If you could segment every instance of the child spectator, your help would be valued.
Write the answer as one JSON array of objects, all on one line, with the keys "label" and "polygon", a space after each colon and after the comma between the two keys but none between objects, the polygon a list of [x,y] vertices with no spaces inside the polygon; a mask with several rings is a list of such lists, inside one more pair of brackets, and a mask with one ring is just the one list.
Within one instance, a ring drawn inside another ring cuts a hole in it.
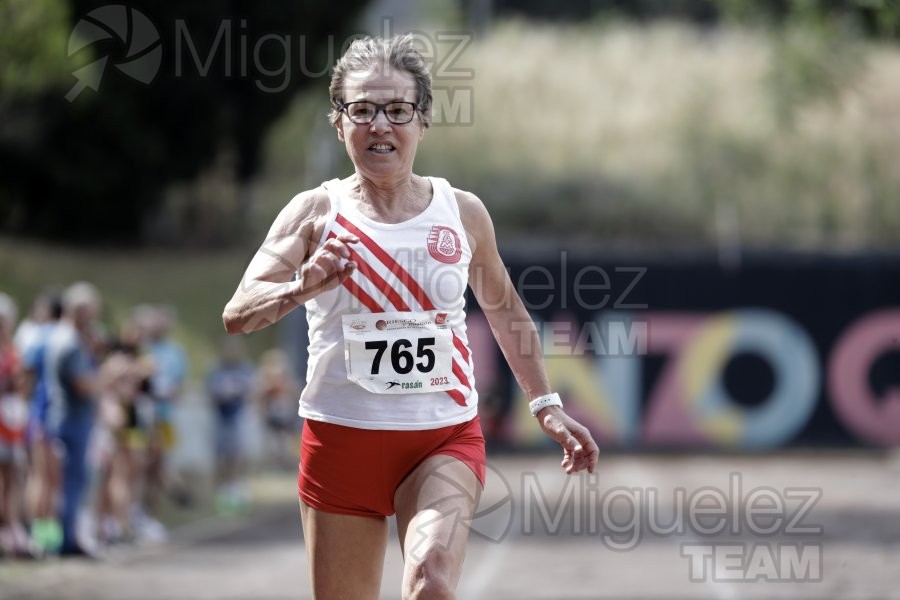
[{"label": "child spectator", "polygon": [[138,328],[132,323],[126,322],[121,329],[119,337],[112,345],[101,366],[99,374],[100,390],[98,425],[104,433],[102,447],[102,480],[99,497],[98,516],[100,538],[107,544],[131,539],[135,535],[146,538],[142,523],[131,523],[131,517],[143,486],[141,464],[143,456],[142,448],[133,444],[132,436],[136,413],[147,381],[153,374],[153,361],[139,356],[140,338]]},{"label": "child spectator", "polygon": [[253,391],[254,383],[254,370],[244,359],[242,346],[238,338],[229,338],[224,341],[221,350],[220,361],[209,374],[207,380],[207,392],[212,404],[216,419],[217,492],[216,499],[217,508],[225,513],[242,509],[248,500],[246,490],[241,480],[243,465],[243,441],[242,424],[245,406]]},{"label": "child spectator", "polygon": [[278,349],[271,349],[263,354],[260,361],[258,372],[257,398],[263,413],[266,430],[265,436],[267,456],[270,464],[286,470],[296,469],[299,451],[298,446],[301,421],[297,409],[299,394],[299,386],[285,351]]}]

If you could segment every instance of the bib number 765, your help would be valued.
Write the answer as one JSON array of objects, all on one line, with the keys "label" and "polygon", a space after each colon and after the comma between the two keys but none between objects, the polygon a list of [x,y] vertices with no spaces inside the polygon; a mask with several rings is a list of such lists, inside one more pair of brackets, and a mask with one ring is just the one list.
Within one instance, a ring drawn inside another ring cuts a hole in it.
[{"label": "bib number 765", "polygon": [[[415,368],[422,373],[429,373],[435,367],[435,354],[430,347],[435,345],[435,337],[418,337],[415,358],[410,350],[413,345],[411,341],[401,338],[394,341],[390,346],[390,351],[389,355],[391,367],[396,374],[404,375],[409,373]],[[365,350],[375,350],[375,355],[372,362],[371,369],[371,375],[379,374],[383,357],[390,343],[386,340],[365,341]],[[415,359],[421,359],[418,363]]]}]

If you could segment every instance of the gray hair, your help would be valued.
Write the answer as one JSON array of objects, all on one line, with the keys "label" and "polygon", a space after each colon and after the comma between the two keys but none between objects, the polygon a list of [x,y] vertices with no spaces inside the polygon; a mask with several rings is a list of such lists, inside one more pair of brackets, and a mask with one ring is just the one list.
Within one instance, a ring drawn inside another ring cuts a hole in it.
[{"label": "gray hair", "polygon": [[10,328],[14,327],[16,323],[18,312],[16,304],[12,298],[3,292],[0,292],[0,321],[4,321],[8,322]]},{"label": "gray hair", "polygon": [[332,108],[328,116],[333,126],[340,120],[340,106],[344,100],[343,95],[344,87],[348,73],[357,72],[364,72],[380,67],[396,68],[410,74],[415,80],[417,96],[418,111],[425,126],[429,127],[431,123],[432,93],[432,79],[425,60],[420,51],[416,48],[412,34],[406,34],[390,38],[365,37],[354,40],[346,52],[336,63],[332,74],[329,90]]},{"label": "gray hair", "polygon": [[92,306],[99,307],[101,302],[100,294],[96,287],[90,283],[82,281],[70,285],[64,292],[62,301],[65,310],[70,311],[86,306]]}]

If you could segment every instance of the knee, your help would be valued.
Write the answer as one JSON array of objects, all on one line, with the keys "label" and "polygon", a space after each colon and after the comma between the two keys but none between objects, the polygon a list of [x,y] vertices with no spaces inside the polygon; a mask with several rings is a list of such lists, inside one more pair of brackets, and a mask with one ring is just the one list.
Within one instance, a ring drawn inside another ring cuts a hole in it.
[{"label": "knee", "polygon": [[453,600],[455,584],[452,573],[453,560],[447,551],[431,550],[421,559],[408,566],[409,571],[403,595],[403,600]]}]

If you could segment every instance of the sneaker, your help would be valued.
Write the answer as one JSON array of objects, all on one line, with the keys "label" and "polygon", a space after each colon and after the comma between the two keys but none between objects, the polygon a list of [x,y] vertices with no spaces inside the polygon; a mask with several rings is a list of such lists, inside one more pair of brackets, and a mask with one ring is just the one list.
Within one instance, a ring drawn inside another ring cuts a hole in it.
[{"label": "sneaker", "polygon": [[30,535],[33,545],[39,549],[43,555],[54,554],[58,554],[62,541],[62,529],[60,523],[53,519],[34,519],[31,524],[30,531]]},{"label": "sneaker", "polygon": [[97,547],[91,547],[91,548],[78,544],[73,545],[65,545],[61,548],[59,553],[61,557],[81,558],[91,560],[103,560],[106,558]]},{"label": "sneaker", "polygon": [[46,550],[47,545],[45,520],[36,518],[31,521],[29,529],[29,533],[33,543],[44,551]]},{"label": "sneaker", "polygon": [[118,520],[114,517],[108,515],[101,518],[99,525],[99,532],[101,540],[107,544],[112,544],[121,542],[124,538],[123,528],[121,526]]},{"label": "sneaker", "polygon": [[47,542],[46,550],[52,553],[58,553],[62,547],[64,534],[61,522],[56,519],[48,519],[44,521],[45,534]]},{"label": "sneaker", "polygon": [[161,544],[166,542],[168,538],[168,534],[164,525],[157,520],[143,513],[133,524],[135,535],[138,541]]},{"label": "sneaker", "polygon": [[43,557],[43,551],[38,545],[34,543],[25,528],[21,523],[16,523],[11,528],[14,553],[15,557],[35,559]]}]

